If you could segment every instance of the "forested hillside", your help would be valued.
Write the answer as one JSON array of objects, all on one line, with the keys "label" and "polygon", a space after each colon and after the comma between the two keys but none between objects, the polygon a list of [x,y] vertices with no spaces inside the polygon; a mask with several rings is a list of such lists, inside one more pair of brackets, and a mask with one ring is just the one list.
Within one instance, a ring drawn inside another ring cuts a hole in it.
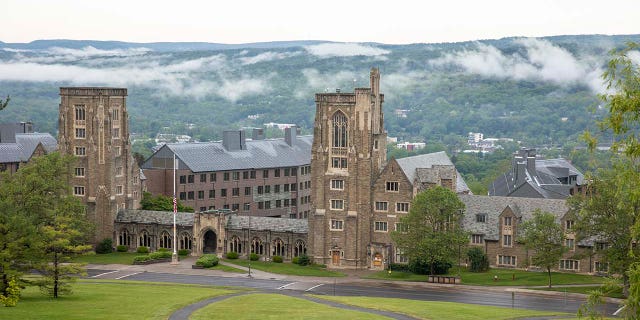
[{"label": "forested hillside", "polygon": [[[610,49],[623,46],[629,40],[640,41],[640,36],[610,36],[590,35],[532,39],[514,38],[461,43],[393,45],[371,43],[283,42],[225,46],[217,44],[130,44],[119,42],[91,42],[56,40],[23,44],[0,43],[0,96],[12,95],[11,105],[0,113],[0,122],[33,121],[39,131],[55,134],[57,129],[58,86],[121,86],[129,88],[128,106],[132,132],[140,136],[152,136],[162,130],[180,134],[188,134],[199,140],[219,139],[222,130],[261,125],[269,122],[296,123],[307,133],[311,133],[314,111],[314,93],[339,88],[344,92],[368,85],[369,67],[379,67],[382,74],[382,90],[385,95],[385,123],[390,136],[413,141],[440,142],[446,145],[458,141],[470,131],[483,132],[486,137],[509,137],[531,146],[576,144],[578,135],[602,115],[596,95],[604,91],[600,78]],[[406,118],[396,118],[394,109],[409,110]],[[260,115],[255,119],[249,119],[248,115]]]}]

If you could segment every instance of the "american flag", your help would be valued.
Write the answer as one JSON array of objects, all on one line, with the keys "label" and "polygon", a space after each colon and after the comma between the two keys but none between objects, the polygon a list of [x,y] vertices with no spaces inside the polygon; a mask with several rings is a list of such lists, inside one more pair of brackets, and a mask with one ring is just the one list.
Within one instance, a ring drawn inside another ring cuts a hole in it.
[{"label": "american flag", "polygon": [[173,211],[176,212],[177,212],[177,200],[174,196],[173,201]]}]

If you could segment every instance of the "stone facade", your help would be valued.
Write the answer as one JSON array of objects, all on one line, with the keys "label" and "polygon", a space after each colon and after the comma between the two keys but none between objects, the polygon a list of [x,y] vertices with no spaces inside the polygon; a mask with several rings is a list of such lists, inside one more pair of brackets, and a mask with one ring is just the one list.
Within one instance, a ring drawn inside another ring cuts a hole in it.
[{"label": "stone facade", "polygon": [[128,117],[126,102],[127,88],[64,87],[60,89],[58,149],[61,153],[75,155],[77,159],[76,167],[70,181],[74,192],[87,206],[87,215],[96,225],[95,241],[115,237],[114,222],[118,209],[137,209],[141,195],[141,183],[138,167],[133,159],[129,140]]}]

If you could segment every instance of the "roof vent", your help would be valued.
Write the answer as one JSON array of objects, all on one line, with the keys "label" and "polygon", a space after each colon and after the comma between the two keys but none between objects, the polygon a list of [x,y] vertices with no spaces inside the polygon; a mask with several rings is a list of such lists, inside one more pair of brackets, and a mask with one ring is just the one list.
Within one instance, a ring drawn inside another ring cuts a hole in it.
[{"label": "roof vent", "polygon": [[294,146],[294,144],[297,138],[298,129],[296,126],[292,126],[288,128],[285,128],[285,142],[290,146]]},{"label": "roof vent", "polygon": [[234,131],[223,131],[223,147],[228,151],[233,151],[246,150],[245,136],[245,132],[241,130],[236,130]]}]

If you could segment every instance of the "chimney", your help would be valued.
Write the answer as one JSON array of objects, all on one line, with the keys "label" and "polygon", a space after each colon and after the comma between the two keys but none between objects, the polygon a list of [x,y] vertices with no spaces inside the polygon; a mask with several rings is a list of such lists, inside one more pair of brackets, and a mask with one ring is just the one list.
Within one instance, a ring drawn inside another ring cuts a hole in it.
[{"label": "chimney", "polygon": [[530,174],[535,175],[536,173],[536,166],[535,162],[536,158],[536,149],[532,148],[533,149],[528,149],[528,152],[526,160],[527,160],[527,170]]},{"label": "chimney", "polygon": [[264,130],[263,128],[253,128],[252,131],[252,140],[263,140],[265,139]]},{"label": "chimney", "polygon": [[378,68],[371,68],[370,75],[370,79],[371,93],[376,96],[379,94],[380,77],[380,73]]},{"label": "chimney", "polygon": [[290,146],[294,146],[295,142],[297,138],[298,128],[295,126],[291,126],[293,127],[285,128],[285,142]]},{"label": "chimney", "polygon": [[246,150],[245,137],[245,132],[241,130],[236,130],[234,131],[223,131],[223,147],[228,151],[233,151]]}]

